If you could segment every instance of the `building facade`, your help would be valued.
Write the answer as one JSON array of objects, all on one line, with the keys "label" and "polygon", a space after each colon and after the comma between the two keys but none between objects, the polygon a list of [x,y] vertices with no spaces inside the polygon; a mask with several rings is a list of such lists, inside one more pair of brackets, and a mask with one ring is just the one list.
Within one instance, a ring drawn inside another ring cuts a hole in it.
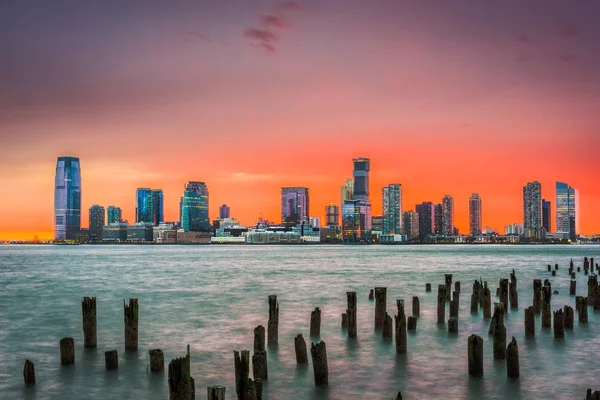
[{"label": "building facade", "polygon": [[81,170],[79,158],[73,157],[58,157],[55,176],[54,203],[54,240],[58,241],[71,240],[75,240],[77,234],[81,228]]},{"label": "building facade", "polygon": [[383,222],[381,231],[383,235],[387,235],[402,234],[402,188],[401,184],[391,184],[382,188],[382,222]]},{"label": "building facade", "polygon": [[407,211],[403,213],[403,234],[409,239],[407,240],[418,239],[419,235],[419,214],[414,211]]},{"label": "building facade", "polygon": [[354,183],[352,179],[347,179],[341,187],[341,201],[340,203],[342,207],[344,203],[347,200],[351,200],[353,199],[354,187]]},{"label": "building facade", "polygon": [[157,226],[164,221],[164,199],[162,189],[138,188],[136,191],[136,223],[145,223]]},{"label": "building facade", "polygon": [[541,185],[539,182],[535,181],[527,183],[523,188],[524,232],[525,237],[530,237],[540,239],[544,237],[542,230],[543,227],[542,222],[542,208]]},{"label": "building facade", "polygon": [[89,241],[98,241],[102,240],[103,227],[105,226],[105,211],[104,207],[97,205],[93,205],[89,210]]},{"label": "building facade", "polygon": [[469,200],[469,232],[470,236],[478,236],[482,234],[482,202],[480,197],[478,193],[473,193]]},{"label": "building facade", "polygon": [[542,225],[545,230],[547,233],[552,232],[552,225],[551,202],[544,199],[542,199]]},{"label": "building facade", "polygon": [[422,240],[428,236],[434,234],[435,222],[434,220],[435,208],[434,204],[431,202],[423,202],[422,204],[418,204],[415,208],[419,218],[419,238]]},{"label": "building facade", "polygon": [[298,225],[304,222],[309,223],[309,192],[308,188],[302,187],[282,187],[281,192],[281,224],[287,227]]},{"label": "building facade", "polygon": [[209,216],[209,192],[205,182],[191,181],[184,186],[184,193],[180,201],[180,213],[181,227],[184,232],[210,232],[212,229]]},{"label": "building facade", "polygon": [[337,226],[339,223],[339,207],[332,202],[327,206],[325,208],[326,222],[326,226]]},{"label": "building facade", "polygon": [[578,233],[579,223],[579,191],[571,187],[566,183],[560,182],[556,182],[556,233],[559,238],[575,240]]},{"label": "building facade", "polygon": [[110,206],[108,206],[107,211],[107,224],[109,225],[112,223],[118,222],[122,222],[122,211],[120,207]]},{"label": "building facade", "polygon": [[441,203],[439,204],[434,204],[434,233],[438,235],[441,235],[442,229],[442,205]]},{"label": "building facade", "polygon": [[364,201],[358,200],[346,200],[342,209],[342,234],[344,242],[363,242],[370,241],[370,233],[372,228],[371,223],[372,223],[370,205],[368,206]]},{"label": "building facade", "polygon": [[450,236],[454,235],[454,203],[452,195],[445,195],[442,200],[442,208],[441,231],[440,233],[445,236]]},{"label": "building facade", "polygon": [[230,208],[228,205],[224,204],[219,207],[219,219],[223,220],[224,219],[230,218]]}]

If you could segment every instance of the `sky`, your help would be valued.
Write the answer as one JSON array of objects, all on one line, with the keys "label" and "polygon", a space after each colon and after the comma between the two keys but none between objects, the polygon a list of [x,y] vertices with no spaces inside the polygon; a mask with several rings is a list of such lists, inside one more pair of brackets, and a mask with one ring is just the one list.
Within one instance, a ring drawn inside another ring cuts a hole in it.
[{"label": "sky", "polygon": [[483,205],[483,224],[502,231],[506,224],[522,222],[522,187],[529,181],[540,180],[544,197],[555,203],[555,181],[566,182],[580,191],[581,234],[600,233],[600,23],[600,2],[593,0],[416,1],[400,0],[347,0],[249,1],[245,0],[153,1],[8,0],[0,2],[0,209],[0,238],[52,238],[54,176],[57,156],[79,156],[82,167],[82,226],[88,226],[87,211],[92,204],[122,206],[125,218],[134,221],[136,187],[162,188],[165,195],[165,218],[170,221],[179,220],[179,201],[186,181],[205,181],[210,191],[210,218],[217,218],[219,204],[228,203],[233,217],[252,225],[260,217],[279,223],[281,186],[304,186],[310,189],[310,215],[323,217],[326,204],[340,202],[340,185],[352,175],[352,158],[370,157],[373,215],[381,213],[381,187],[391,183],[403,184],[405,211],[424,201],[440,202],[445,194],[454,195],[455,222],[461,233],[468,232],[468,197],[479,192]]}]

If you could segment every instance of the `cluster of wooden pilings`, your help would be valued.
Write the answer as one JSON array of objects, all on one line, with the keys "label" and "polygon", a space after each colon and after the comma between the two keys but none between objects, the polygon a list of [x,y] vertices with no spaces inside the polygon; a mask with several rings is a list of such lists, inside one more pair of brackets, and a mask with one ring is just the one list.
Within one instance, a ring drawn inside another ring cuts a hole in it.
[{"label": "cluster of wooden pilings", "polygon": [[[517,275],[513,269],[508,279],[500,279],[496,292],[499,301],[492,304],[488,281],[474,280],[470,308],[475,315],[482,307],[484,320],[490,319],[488,334],[493,340],[493,360],[506,360],[507,378],[518,379],[520,375],[518,345],[514,335],[508,345],[504,316],[508,309],[518,309]],[[238,400],[262,400],[263,381],[268,380],[267,347],[277,347],[279,343],[279,305],[276,295],[269,295],[268,300],[268,313],[267,330],[261,325],[255,327],[253,353],[251,359],[249,350],[234,351],[235,387]],[[374,331],[380,334],[383,341],[394,341],[397,355],[408,353],[407,331],[415,331],[420,313],[420,301],[418,296],[412,296],[412,316],[406,316],[404,299],[396,299],[396,311],[392,318],[387,309],[387,287],[376,287],[369,292],[369,300],[374,301]],[[541,314],[541,329],[553,329],[555,339],[563,340],[565,330],[572,330],[574,326],[574,309],[568,305],[552,311],[551,304],[552,295],[559,292],[553,291],[549,280],[533,279],[533,304],[524,309],[525,337],[535,336],[535,316]],[[588,307],[592,306],[594,310],[600,310],[600,286],[596,272],[600,272],[598,265],[586,257],[583,263],[584,274],[588,276],[587,297],[577,296],[574,264],[571,259],[568,271],[571,278],[569,294],[575,297],[575,310],[580,324],[588,323]],[[329,376],[326,343],[321,339],[321,310],[318,306],[311,312],[309,334],[311,341],[310,348],[315,386],[328,386]],[[189,344],[186,356],[172,360],[168,367],[169,398],[173,400],[195,399],[195,382],[191,374],[191,357]],[[458,281],[452,285],[452,274],[445,274],[443,283],[438,285],[437,298],[437,324],[446,324],[446,306],[450,309],[447,325],[449,335],[458,333],[460,285]],[[124,325],[124,343],[126,351],[138,351],[139,302],[136,298],[123,303]],[[96,297],[84,297],[82,301],[82,317],[84,348],[97,348]],[[475,377],[483,377],[483,338],[474,334],[467,339],[468,374]],[[357,292],[346,292],[347,311],[341,315],[341,326],[351,340],[357,337]],[[64,337],[59,343],[61,365],[75,364],[75,347],[73,337]],[[307,343],[300,332],[293,340],[297,365],[308,364]],[[162,349],[153,349],[149,351],[150,368],[151,372],[164,372],[164,355]],[[23,371],[25,385],[36,385],[34,363],[26,359]],[[225,400],[226,386],[208,386],[207,391],[208,400]],[[118,369],[118,351],[113,349],[105,351],[105,366],[107,370]],[[588,389],[585,399],[600,400],[600,392]],[[553,268],[548,264],[548,271],[555,275],[559,268],[556,263]],[[426,283],[426,292],[431,292],[431,283]],[[402,400],[402,395],[399,391],[395,400]],[[250,378],[250,359],[252,367],[252,378]]]}]

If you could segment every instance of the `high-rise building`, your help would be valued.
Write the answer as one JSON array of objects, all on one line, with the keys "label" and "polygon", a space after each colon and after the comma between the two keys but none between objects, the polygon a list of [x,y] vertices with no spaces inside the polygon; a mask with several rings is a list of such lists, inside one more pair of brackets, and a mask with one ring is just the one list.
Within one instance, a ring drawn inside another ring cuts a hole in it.
[{"label": "high-rise building", "polygon": [[383,232],[384,222],[384,217],[382,216],[372,216],[371,221],[371,231],[374,232]]},{"label": "high-rise building", "polygon": [[347,179],[341,187],[341,203],[340,203],[343,207],[344,202],[347,200],[351,200],[353,199],[354,187],[354,183],[352,179]]},{"label": "high-rise building", "polygon": [[370,240],[370,232],[372,228],[372,220],[370,216],[370,204],[367,206],[366,202],[359,200],[346,200],[342,208],[342,230],[343,240],[347,242],[362,242]]},{"label": "high-rise building", "polygon": [[434,207],[434,233],[438,235],[441,235],[442,227],[442,204],[435,204]]},{"label": "high-rise building", "polygon": [[385,235],[402,234],[402,186],[399,184],[391,184],[382,188],[382,215],[383,221],[382,234]]},{"label": "high-rise building", "polygon": [[224,220],[222,219],[230,218],[230,207],[225,204],[224,204],[220,206],[219,211],[219,219]]},{"label": "high-rise building", "polygon": [[473,193],[469,200],[469,218],[470,236],[477,236],[482,234],[482,202],[480,197],[478,193]]},{"label": "high-rise building", "polygon": [[136,191],[136,223],[148,223],[157,226],[164,221],[164,206],[163,193],[161,189],[139,188]]},{"label": "high-rise building", "polygon": [[543,235],[542,230],[542,208],[541,185],[539,182],[535,181],[527,183],[527,185],[523,187],[523,197],[524,219],[524,233],[526,237],[533,237],[539,239],[541,239]]},{"label": "high-rise building", "polygon": [[281,192],[281,215],[282,225],[289,227],[298,225],[304,222],[309,223],[309,192],[308,188],[302,187],[282,187]]},{"label": "high-rise building", "polygon": [[184,193],[180,201],[180,209],[181,227],[186,232],[211,232],[211,227],[209,215],[209,192],[205,183],[196,181],[190,181],[184,188]]},{"label": "high-rise building", "polygon": [[358,159],[353,159],[354,167],[353,175],[354,179],[353,198],[355,200],[369,201],[369,182],[370,160],[367,158],[356,158]]},{"label": "high-rise building", "polygon": [[428,236],[434,233],[434,229],[435,225],[434,221],[435,207],[432,202],[424,202],[421,204],[416,205],[416,211],[419,217],[419,238],[422,240]]},{"label": "high-rise building", "polygon": [[326,225],[329,226],[337,226],[339,222],[339,207],[332,202],[332,203],[325,207],[326,219]]},{"label": "high-rise building", "polygon": [[89,239],[92,241],[98,241],[102,240],[102,230],[105,224],[105,211],[104,207],[97,205],[93,205],[89,210]]},{"label": "high-rise building", "polygon": [[415,239],[419,237],[419,214],[414,211],[407,211],[403,213],[403,234],[406,235],[408,240]]},{"label": "high-rise building", "polygon": [[447,236],[452,236],[454,233],[454,206],[453,197],[450,195],[445,195],[442,200],[442,211],[441,230],[440,234]]},{"label": "high-rise building", "polygon": [[544,199],[542,199],[542,225],[546,232],[552,232],[552,226],[551,221],[552,217],[551,210],[551,202]]},{"label": "high-rise building", "polygon": [[54,203],[54,240],[60,241],[65,240],[74,240],[81,227],[81,171],[79,158],[73,157],[58,157],[55,178]]},{"label": "high-rise building", "polygon": [[320,228],[321,224],[320,221],[320,217],[310,217],[309,223],[312,228]]},{"label": "high-rise building", "polygon": [[560,182],[556,182],[556,234],[560,237],[575,240],[578,233],[579,226],[579,191],[571,187],[566,183]]},{"label": "high-rise building", "polygon": [[153,189],[152,192],[152,221],[151,221],[154,226],[158,226],[160,223],[164,222],[164,200],[163,191],[160,189]]},{"label": "high-rise building", "polygon": [[120,207],[110,206],[108,206],[107,211],[107,225],[109,225],[112,223],[122,222],[122,211]]}]

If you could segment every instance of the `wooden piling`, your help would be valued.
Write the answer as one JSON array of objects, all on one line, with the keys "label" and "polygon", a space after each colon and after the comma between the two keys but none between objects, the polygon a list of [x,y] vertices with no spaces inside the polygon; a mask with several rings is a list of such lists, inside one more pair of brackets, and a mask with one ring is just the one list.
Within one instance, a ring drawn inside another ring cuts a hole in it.
[{"label": "wooden piling", "polygon": [[474,334],[468,337],[468,372],[470,376],[479,377],[483,377],[483,339],[477,335]]},{"label": "wooden piling", "polygon": [[254,379],[260,379],[263,381],[268,379],[267,351],[263,350],[263,351],[254,352],[252,356],[252,361],[253,375]]},{"label": "wooden piling", "polygon": [[256,327],[255,327],[253,332],[254,334],[253,350],[256,354],[256,352],[266,351],[265,342],[265,330],[264,326],[260,325]]},{"label": "wooden piling", "polygon": [[393,326],[392,317],[386,312],[381,331],[382,333],[382,339],[385,341],[391,341],[393,336]]},{"label": "wooden piling", "polygon": [[558,270],[559,267],[558,264],[555,264],[555,268],[553,269]]},{"label": "wooden piling", "polygon": [[24,381],[25,385],[35,385],[35,372],[34,363],[27,359],[24,364],[23,373]]},{"label": "wooden piling", "polygon": [[448,319],[448,332],[451,333],[458,333],[458,319],[452,317]]},{"label": "wooden piling", "polygon": [[327,358],[326,345],[324,341],[317,343],[311,343],[311,355],[313,366],[315,385],[318,386],[328,385],[328,365]]},{"label": "wooden piling", "polygon": [[348,317],[346,313],[342,313],[341,316],[341,328],[344,329],[348,329]]},{"label": "wooden piling", "polygon": [[413,296],[412,303],[412,316],[419,317],[420,315],[420,302],[419,297],[415,296]]},{"label": "wooden piling", "polygon": [[426,283],[426,292],[431,292],[431,283]]},{"label": "wooden piling", "polygon": [[307,364],[308,362],[307,349],[306,343],[302,335],[303,334],[298,334],[295,338],[294,340],[294,344],[297,364]]},{"label": "wooden piling", "polygon": [[564,337],[564,318],[563,311],[564,310],[560,309],[556,311],[554,311],[554,338],[557,339],[563,339]]},{"label": "wooden piling", "polygon": [[317,338],[320,336],[321,328],[321,312],[320,308],[316,307],[311,313],[310,324],[310,337],[313,338]]},{"label": "wooden piling", "polygon": [[75,358],[74,338],[67,337],[60,340],[60,351],[61,365],[67,365],[74,364]]},{"label": "wooden piling", "polygon": [[453,298],[450,303],[449,312],[449,317],[454,318],[458,318],[459,308],[459,297],[458,292],[455,291],[453,294]]},{"label": "wooden piling", "polygon": [[556,271],[553,270],[551,274],[552,276],[556,276]]},{"label": "wooden piling", "polygon": [[541,298],[541,294],[542,284],[541,280],[537,279],[533,279],[533,305],[535,313],[538,314],[541,312],[542,305]]},{"label": "wooden piling", "polygon": [[347,308],[346,312],[348,320],[348,338],[355,338],[357,335],[357,303],[356,292],[347,292]]},{"label": "wooden piling", "polygon": [[439,286],[438,284],[437,306],[437,323],[445,323],[446,289],[446,285],[444,285],[440,284]]},{"label": "wooden piling", "polygon": [[211,387],[207,387],[207,399],[210,400],[225,400],[226,388],[225,386],[209,386]]},{"label": "wooden piling", "polygon": [[268,295],[269,312],[268,327],[267,326],[268,346],[274,346],[278,345],[278,335],[279,313],[279,306],[277,300],[277,295]]},{"label": "wooden piling", "polygon": [[504,323],[504,305],[501,303],[496,303],[494,309],[494,314],[490,326],[489,332],[491,332],[493,339],[493,354],[495,360],[501,360],[505,359],[506,355],[506,329]]},{"label": "wooden piling", "polygon": [[507,279],[501,279],[499,283],[500,293],[500,302],[503,303],[505,313],[506,312],[508,311],[508,305],[509,297],[508,299],[509,285],[509,280]]},{"label": "wooden piling", "polygon": [[407,319],[407,330],[410,331],[416,331],[417,327],[417,317],[413,316],[409,316]]},{"label": "wooden piling", "polygon": [[471,305],[470,310],[471,308],[471,313],[477,314],[478,312],[478,296],[474,293],[472,293],[471,296]]},{"label": "wooden piling", "polygon": [[550,272],[551,270],[551,266],[549,263],[547,266],[547,271]]},{"label": "wooden piling", "polygon": [[370,288],[369,297],[368,296],[369,300],[374,300],[374,291],[375,290],[371,289]]},{"label": "wooden piling", "polygon": [[118,354],[117,350],[111,350],[109,351],[105,351],[105,367],[107,370],[118,369]]},{"label": "wooden piling", "polygon": [[174,359],[168,364],[168,369],[169,400],[191,400],[195,399],[195,382],[191,375],[190,348],[188,344],[187,356]]},{"label": "wooden piling", "polygon": [[460,281],[456,281],[455,283],[455,287],[454,291],[459,292],[460,294],[461,290],[461,286]]},{"label": "wooden piling", "polygon": [[160,349],[151,349],[153,350],[149,350],[150,366],[150,371],[155,372],[164,372],[164,354],[162,350]]},{"label": "wooden piling", "polygon": [[249,378],[249,368],[250,352],[248,350],[234,351],[235,381],[237,400],[256,400],[256,395],[253,380]]},{"label": "wooden piling", "polygon": [[578,313],[578,317],[579,323],[588,323],[588,314],[587,297],[577,296],[576,299],[576,308]]},{"label": "wooden piling", "polygon": [[375,287],[375,300],[376,304],[375,305],[374,326],[375,330],[381,330],[383,325],[384,320],[386,316],[387,296],[387,287]]},{"label": "wooden piling", "polygon": [[530,337],[534,337],[535,335],[535,311],[533,306],[532,306],[525,308],[525,316],[524,320],[525,328],[525,336]]},{"label": "wooden piling", "polygon": [[513,336],[511,341],[508,345],[506,351],[507,378],[511,379],[518,379],[520,375],[519,356],[517,343],[515,337]]},{"label": "wooden piling", "polygon": [[128,306],[124,300],[124,319],[125,329],[124,333],[125,341],[125,350],[138,350],[138,321],[139,315],[138,298],[130,298]]},{"label": "wooden piling", "polygon": [[82,301],[82,321],[84,336],[84,348],[97,348],[97,332],[96,309],[96,297],[84,297]]},{"label": "wooden piling", "polygon": [[452,287],[452,274],[445,274],[445,278],[446,296],[446,302],[450,302],[451,301]]},{"label": "wooden piling", "polygon": [[576,280],[571,280],[570,283],[570,287],[569,294],[572,296],[576,295]]},{"label": "wooden piling", "polygon": [[489,288],[488,289],[486,284],[483,290],[483,307],[482,305],[484,319],[488,319],[491,318],[491,296]]},{"label": "wooden piling", "polygon": [[[396,346],[396,354],[405,354],[407,351],[407,324],[406,315],[403,304],[399,299],[397,301],[398,315],[395,315],[395,324],[396,328],[395,330],[396,338],[395,342]],[[416,316],[412,318],[416,321]]]},{"label": "wooden piling", "polygon": [[574,313],[573,308],[567,305],[565,305],[563,311],[564,329],[573,329],[574,325]]},{"label": "wooden piling", "polygon": [[516,287],[514,288],[511,283],[509,290],[510,308],[513,309],[518,309],[518,293]]},{"label": "wooden piling", "polygon": [[541,317],[542,322],[541,324],[542,328],[551,328],[551,320],[552,316],[551,305],[551,295],[552,291],[550,286],[544,286],[541,293],[542,295],[542,319]]}]

